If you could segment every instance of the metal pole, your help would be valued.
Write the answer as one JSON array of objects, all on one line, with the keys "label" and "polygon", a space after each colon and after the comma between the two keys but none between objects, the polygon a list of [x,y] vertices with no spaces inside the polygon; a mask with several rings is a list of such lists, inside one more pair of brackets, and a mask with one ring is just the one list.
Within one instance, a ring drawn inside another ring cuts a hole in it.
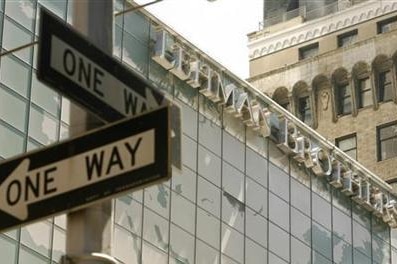
[{"label": "metal pole", "polygon": [[[69,213],[67,217],[66,256],[62,259],[63,262],[72,264],[115,263],[109,255],[111,254],[112,236],[112,201],[109,200],[75,212]],[[92,43],[111,55],[113,51],[113,1],[109,0],[86,0],[82,1],[74,1],[73,16],[73,26],[92,41]],[[70,110],[71,122],[71,135],[79,134],[85,131],[103,125],[96,118],[77,107],[72,105]]]}]

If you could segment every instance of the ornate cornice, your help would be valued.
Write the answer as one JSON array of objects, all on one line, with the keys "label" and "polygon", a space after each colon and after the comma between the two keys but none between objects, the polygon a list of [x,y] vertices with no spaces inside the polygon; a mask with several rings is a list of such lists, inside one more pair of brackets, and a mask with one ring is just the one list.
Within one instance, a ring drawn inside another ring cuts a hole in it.
[{"label": "ornate cornice", "polygon": [[273,34],[268,34],[261,38],[255,39],[248,44],[249,52],[249,56],[250,60],[263,56],[288,48],[295,45],[309,41],[314,39],[355,25],[366,21],[392,12],[397,11],[397,1],[392,1],[377,0],[363,3],[333,14],[286,29]]}]

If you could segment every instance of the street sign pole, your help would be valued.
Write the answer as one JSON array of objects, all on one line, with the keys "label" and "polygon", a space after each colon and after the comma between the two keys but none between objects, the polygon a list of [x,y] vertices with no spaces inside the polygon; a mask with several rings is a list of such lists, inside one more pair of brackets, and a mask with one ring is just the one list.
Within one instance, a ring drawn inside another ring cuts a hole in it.
[{"label": "street sign pole", "polygon": [[[71,263],[81,264],[104,263],[112,263],[111,256],[112,234],[112,200],[108,200],[78,211],[67,214],[66,256],[66,260]],[[113,49],[113,1],[105,1],[88,0],[84,1],[74,1],[73,16],[73,26],[78,30],[85,35],[97,46],[107,53],[112,55]],[[72,106],[71,113],[71,134],[81,133],[82,128],[90,129],[96,127],[99,123],[95,117],[88,113],[84,113],[79,108]],[[100,255],[93,258],[88,257],[99,253]]]}]

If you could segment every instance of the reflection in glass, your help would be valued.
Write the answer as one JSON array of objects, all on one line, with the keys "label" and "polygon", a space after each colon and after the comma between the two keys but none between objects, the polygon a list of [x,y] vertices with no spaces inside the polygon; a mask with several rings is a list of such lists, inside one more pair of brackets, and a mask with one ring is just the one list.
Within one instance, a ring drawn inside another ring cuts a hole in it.
[{"label": "reflection in glass", "polygon": [[204,209],[208,211],[217,217],[220,217],[220,191],[217,187],[200,177],[198,177],[198,191],[197,204]]},{"label": "reflection in glass", "polygon": [[248,177],[246,177],[246,204],[255,211],[259,214],[265,217],[267,217],[267,190]]},{"label": "reflection in glass", "polygon": [[169,208],[170,190],[163,184],[158,184],[144,189],[145,201],[145,206],[147,206],[151,209],[155,211],[164,217],[168,217],[169,215]]},{"label": "reflection in glass", "polygon": [[304,242],[308,245],[310,245],[311,239],[310,231],[311,223],[310,218],[306,216],[299,211],[293,208],[291,208],[291,234],[297,238]]},{"label": "reflection in glass", "polygon": [[225,223],[241,232],[244,232],[244,221],[245,205],[231,195],[224,191],[223,193],[222,202],[222,219]]},{"label": "reflection in glass", "polygon": [[310,194],[310,189],[293,179],[291,179],[291,204],[302,212],[309,216],[310,216],[311,212],[310,207],[310,198],[311,192]]},{"label": "reflection in glass", "polygon": [[246,148],[246,174],[259,183],[265,187],[267,187],[267,169],[268,163],[267,159],[266,159],[249,148]]},{"label": "reflection in glass", "polygon": [[161,249],[166,250],[168,247],[168,234],[169,226],[168,221],[145,207],[144,212],[144,225],[143,236],[145,240],[149,241]]},{"label": "reflection in glass", "polygon": [[196,264],[218,264],[219,262],[219,252],[201,241],[197,239],[196,242]]},{"label": "reflection in glass", "polygon": [[[332,250],[331,237],[331,233],[327,230],[321,226],[313,222],[312,227],[312,239],[313,249],[317,251],[327,258],[330,259],[332,258]],[[314,261],[316,260],[315,258]]]},{"label": "reflection in glass", "polygon": [[198,172],[199,174],[213,183],[218,186],[220,186],[221,178],[221,159],[217,156],[200,145],[199,144],[198,161]]},{"label": "reflection in glass", "polygon": [[223,135],[223,159],[227,161],[241,171],[244,171],[244,161],[245,149],[244,144],[226,132],[224,132]]},{"label": "reflection in glass", "polygon": [[313,206],[312,215],[313,219],[328,229],[331,230],[331,207],[330,203],[323,199],[319,196],[314,193],[312,193],[312,208]]},{"label": "reflection in glass", "polygon": [[28,76],[30,72],[28,67],[10,56],[2,56],[1,59],[0,77],[0,81],[26,98],[27,95],[28,83]]},{"label": "reflection in glass", "polygon": [[16,243],[12,240],[7,238],[2,235],[0,235],[0,254],[1,258],[6,260],[10,262],[8,263],[15,263],[16,255],[16,247],[17,249]]},{"label": "reflection in glass", "polygon": [[300,241],[292,237],[291,238],[291,263],[298,264],[311,264],[311,251],[310,247],[309,247]]},{"label": "reflection in glass", "polygon": [[167,264],[168,262],[168,257],[167,253],[149,244],[148,242],[144,241],[143,244],[142,263],[143,264]]},{"label": "reflection in glass", "polygon": [[212,122],[208,119],[201,115],[199,115],[199,143],[219,156],[221,156],[221,129],[219,126]]},{"label": "reflection in glass", "polygon": [[50,241],[51,227],[49,223],[45,221],[41,222],[25,226],[21,230],[21,243],[45,256],[49,256],[50,246]]},{"label": "reflection in glass", "polygon": [[269,220],[270,220],[274,223],[283,228],[284,230],[289,231],[289,207],[287,203],[279,198],[275,195],[270,192],[269,193]]},{"label": "reflection in glass", "polygon": [[187,264],[193,264],[194,254],[194,237],[191,235],[185,232],[176,226],[175,225],[171,225],[170,243],[170,247],[169,251],[170,257],[174,258],[176,261],[170,263]]},{"label": "reflection in glass", "polygon": [[247,208],[246,215],[246,236],[250,238],[256,242],[264,247],[267,247],[267,220],[263,217],[255,212]]},{"label": "reflection in glass", "polygon": [[245,192],[244,183],[244,174],[229,164],[225,162],[223,162],[222,178],[223,182],[223,189],[233,196],[235,197],[242,202],[244,202],[244,190]]},{"label": "reflection in glass", "polygon": [[196,197],[196,173],[189,169],[190,168],[185,167],[184,166],[182,170],[180,170],[174,167],[172,169],[172,188],[174,192],[187,198],[191,201],[195,201]]},{"label": "reflection in glass", "polygon": [[222,244],[221,252],[230,257],[241,263],[243,262],[243,254],[244,244],[243,235],[236,231],[231,228],[229,228],[225,225],[222,225],[222,231],[221,246]]},{"label": "reflection in glass", "polygon": [[214,217],[214,216],[207,212],[199,208],[197,208],[197,237],[201,239],[213,247],[218,249],[219,248],[220,238],[220,220]]},{"label": "reflection in glass", "polygon": [[282,170],[271,163],[269,163],[269,188],[272,192],[276,194],[282,198],[286,201],[289,201],[289,176],[283,171]]},{"label": "reflection in glass", "polygon": [[58,125],[58,121],[42,110],[35,107],[31,107],[29,122],[29,136],[30,136],[39,142],[45,145],[55,142],[57,139],[58,129],[57,131]]},{"label": "reflection in glass", "polygon": [[137,236],[131,233],[124,230],[116,225],[114,231],[115,229],[114,236],[114,251],[115,257],[119,259],[125,263],[140,263],[140,253],[141,239]]},{"label": "reflection in glass", "polygon": [[134,200],[129,196],[123,196],[116,199],[115,212],[115,223],[116,223],[122,226],[126,229],[138,235],[142,234],[141,233],[142,223],[141,224],[142,216],[142,205]]},{"label": "reflection in glass", "polygon": [[351,244],[350,244],[336,236],[333,236],[333,252],[334,262],[338,264],[352,264],[352,248]]},{"label": "reflection in glass", "polygon": [[172,192],[172,197],[171,202],[172,200],[171,213],[171,220],[178,225],[186,230],[192,234],[194,234],[195,216],[195,209],[194,204],[190,202],[186,199],[179,195],[174,192]]},{"label": "reflection in glass", "polygon": [[260,263],[263,264],[267,264],[267,251],[256,243],[251,240],[247,238],[246,238],[245,242],[246,242],[245,248],[246,246],[245,259],[245,264],[256,264]]},{"label": "reflection in glass", "polygon": [[[269,223],[269,250],[270,250],[282,258],[288,261],[290,256],[289,241],[289,234],[275,225],[270,222]],[[270,260],[270,254],[269,257],[269,263],[277,263]]]},{"label": "reflection in glass", "polygon": [[33,23],[35,16],[36,9],[35,4],[33,1],[29,0],[15,0],[13,1],[7,1],[5,8],[5,13],[10,17],[17,21],[21,24],[27,29],[31,31],[32,31],[33,27]]},{"label": "reflection in glass", "polygon": [[19,97],[0,87],[0,118],[13,126],[19,130],[24,132],[26,123],[26,112],[27,104],[25,100]]},{"label": "reflection in glass", "polygon": [[22,246],[19,252],[19,259],[18,264],[47,264],[48,262],[48,260],[44,258],[35,252],[23,247]]},{"label": "reflection in glass", "polygon": [[59,262],[59,261],[61,258],[66,252],[66,232],[56,227],[54,227],[53,233],[54,231],[52,246],[52,260]]}]

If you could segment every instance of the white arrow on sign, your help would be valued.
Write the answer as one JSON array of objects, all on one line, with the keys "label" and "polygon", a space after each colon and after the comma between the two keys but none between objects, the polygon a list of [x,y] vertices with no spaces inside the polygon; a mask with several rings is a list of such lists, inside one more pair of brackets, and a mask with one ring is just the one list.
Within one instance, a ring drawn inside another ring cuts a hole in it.
[{"label": "white arrow on sign", "polygon": [[[155,130],[151,129],[146,131],[123,139],[71,157],[33,170],[29,170],[30,164],[29,158],[24,159],[0,186],[0,210],[5,212],[21,220],[28,219],[28,205],[80,188],[87,186],[154,163],[155,161]],[[73,174],[77,177],[68,177]]]}]

